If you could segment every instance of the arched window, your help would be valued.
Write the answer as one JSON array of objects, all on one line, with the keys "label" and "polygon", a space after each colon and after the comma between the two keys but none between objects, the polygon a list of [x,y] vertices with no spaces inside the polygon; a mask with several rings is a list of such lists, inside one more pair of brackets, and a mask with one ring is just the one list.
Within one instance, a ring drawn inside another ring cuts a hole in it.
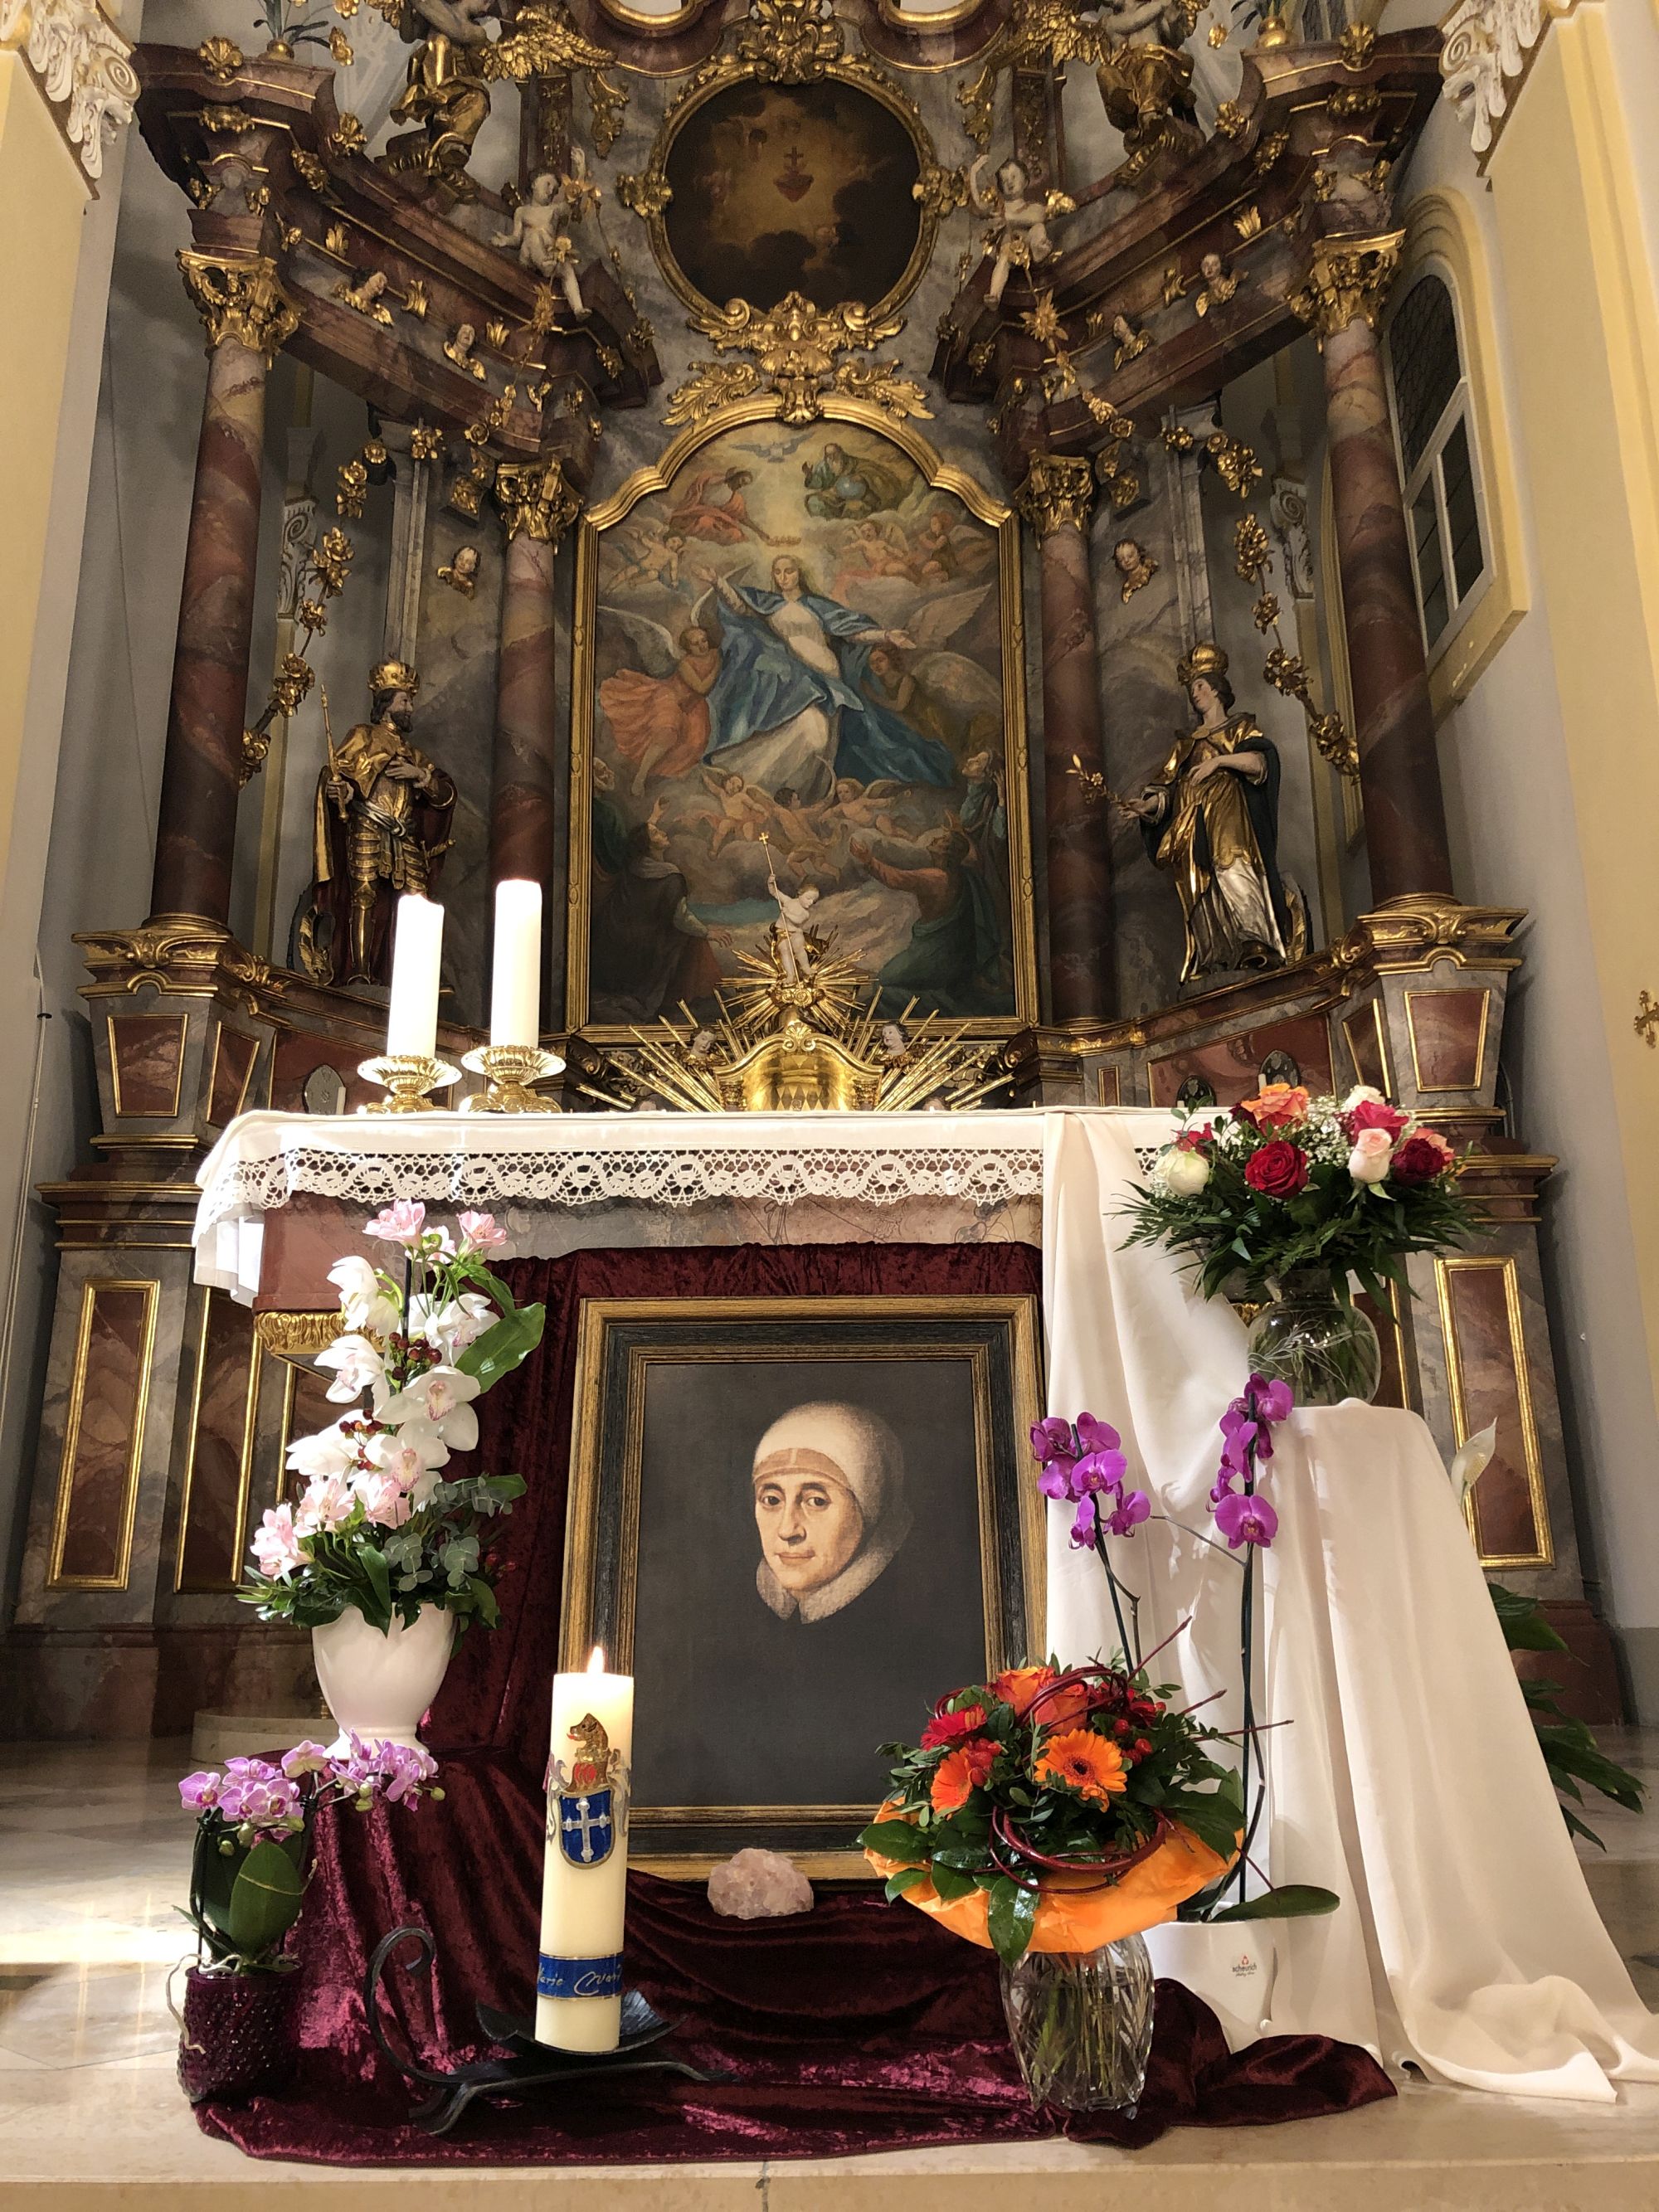
[{"label": "arched window", "polygon": [[1489,564],[1472,400],[1452,293],[1441,275],[1425,270],[1403,293],[1387,327],[1386,346],[1416,584],[1425,643],[1431,656],[1457,627],[1488,575]]}]

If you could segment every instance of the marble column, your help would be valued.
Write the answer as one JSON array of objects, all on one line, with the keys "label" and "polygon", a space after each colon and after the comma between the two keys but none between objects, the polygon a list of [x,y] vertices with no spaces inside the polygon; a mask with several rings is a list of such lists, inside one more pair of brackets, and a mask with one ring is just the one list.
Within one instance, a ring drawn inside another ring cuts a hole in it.
[{"label": "marble column", "polygon": [[545,464],[503,464],[497,472],[495,492],[506,534],[490,828],[490,880],[522,877],[545,884],[552,878],[556,856],[556,806],[554,567],[557,545],[580,504],[555,461]]},{"label": "marble column", "polygon": [[161,781],[151,903],[152,916],[191,916],[223,926],[228,919],[258,539],[266,381],[275,355],[299,320],[267,259],[235,263],[185,251],[178,256],[186,286],[207,329],[209,374],[192,496]]},{"label": "marble column", "polygon": [[1085,777],[1104,777],[1097,646],[1087,533],[1094,498],[1094,472],[1088,459],[1036,456],[1019,495],[1020,509],[1038,537],[1042,613],[1047,891],[1049,944],[1050,1017],[1056,1024],[1103,1019],[1110,1014],[1110,878],[1103,801],[1090,796]]},{"label": "marble column", "polygon": [[1307,287],[1291,303],[1317,334],[1324,373],[1335,545],[1340,576],[1373,902],[1378,905],[1408,894],[1452,894],[1453,885],[1434,722],[1401,479],[1376,325],[1398,258],[1401,233],[1363,239],[1328,238],[1316,245]]}]

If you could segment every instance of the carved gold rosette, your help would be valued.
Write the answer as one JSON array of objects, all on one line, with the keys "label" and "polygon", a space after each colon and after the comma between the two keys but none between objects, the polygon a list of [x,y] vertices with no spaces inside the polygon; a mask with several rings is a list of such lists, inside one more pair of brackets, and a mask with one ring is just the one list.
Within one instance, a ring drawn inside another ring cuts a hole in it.
[{"label": "carved gold rosette", "polygon": [[239,262],[183,248],[176,257],[188,293],[204,323],[210,352],[230,339],[264,356],[268,368],[299,324],[299,311],[281,288],[274,263],[264,257]]},{"label": "carved gold rosette", "polygon": [[1089,458],[1038,454],[1032,458],[1026,477],[1016,498],[1020,513],[1042,540],[1063,527],[1087,532],[1095,500],[1095,469]]},{"label": "carved gold rosette", "polygon": [[1368,236],[1326,238],[1316,243],[1305,285],[1290,298],[1289,305],[1299,319],[1312,328],[1322,350],[1325,341],[1359,319],[1374,330],[1398,265],[1404,230]]}]

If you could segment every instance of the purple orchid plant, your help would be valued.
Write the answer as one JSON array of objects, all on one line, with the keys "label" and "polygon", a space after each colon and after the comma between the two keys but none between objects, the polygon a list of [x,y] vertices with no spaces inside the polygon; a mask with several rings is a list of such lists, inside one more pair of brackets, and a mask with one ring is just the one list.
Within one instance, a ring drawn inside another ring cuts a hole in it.
[{"label": "purple orchid plant", "polygon": [[322,1803],[349,1804],[364,1813],[376,1802],[414,1804],[424,1796],[441,1800],[436,1763],[425,1749],[390,1741],[368,1742],[349,1733],[343,1754],[304,1741],[274,1762],[253,1757],[232,1758],[222,1770],[198,1770],[179,1781],[180,1804],[198,1816],[188,1917],[197,1930],[201,1955],[222,1971],[235,1973],[287,1972],[294,1962],[279,1956],[285,1937],[299,1915],[304,1890],[303,1851],[312,1815]]},{"label": "purple orchid plant", "polygon": [[1163,1514],[1155,1515],[1147,1492],[1128,1487],[1128,1464],[1119,1432],[1092,1413],[1082,1412],[1073,1422],[1054,1415],[1034,1425],[1029,1434],[1039,1465],[1038,1486],[1049,1499],[1075,1505],[1069,1540],[1079,1548],[1094,1548],[1105,1574],[1124,1661],[1138,1674],[1144,1664],[1139,1631],[1139,1598],[1117,1576],[1109,1548],[1109,1537],[1127,1538],[1152,1517],[1166,1521],[1233,1562],[1241,1571],[1240,1630],[1243,1705],[1237,1799],[1245,1835],[1237,1869],[1238,1902],[1220,1909],[1233,1875],[1182,1908],[1182,1918],[1224,1919],[1323,1913],[1336,1908],[1334,1893],[1304,1885],[1273,1889],[1245,1900],[1247,1856],[1266,1794],[1259,1782],[1251,1806],[1252,1757],[1257,1729],[1253,1696],[1256,1558],[1279,1534],[1278,1511],[1259,1487],[1263,1469],[1274,1455],[1273,1431],[1293,1411],[1294,1395],[1287,1382],[1254,1374],[1220,1419],[1221,1453],[1210,1500],[1220,1542]]}]

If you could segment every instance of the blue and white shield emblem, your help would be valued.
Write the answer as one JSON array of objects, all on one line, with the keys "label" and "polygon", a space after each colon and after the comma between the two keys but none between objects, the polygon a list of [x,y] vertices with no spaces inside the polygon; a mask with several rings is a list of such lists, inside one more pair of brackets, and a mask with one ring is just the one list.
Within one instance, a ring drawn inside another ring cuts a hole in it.
[{"label": "blue and white shield emblem", "polygon": [[608,1859],[616,1842],[612,1790],[608,1787],[578,1795],[559,1793],[556,1797],[558,1840],[563,1857],[575,1867],[593,1867]]}]

